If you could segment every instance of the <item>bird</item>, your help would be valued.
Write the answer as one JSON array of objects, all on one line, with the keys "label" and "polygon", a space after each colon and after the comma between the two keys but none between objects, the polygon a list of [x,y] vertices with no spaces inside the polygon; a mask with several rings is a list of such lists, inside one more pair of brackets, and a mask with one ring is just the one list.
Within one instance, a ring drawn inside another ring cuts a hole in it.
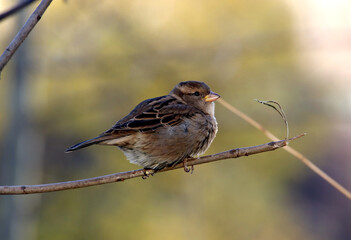
[{"label": "bird", "polygon": [[207,150],[217,134],[218,126],[215,116],[215,106],[214,102],[221,96],[210,90],[209,86],[203,82],[195,81],[185,81],[177,84],[168,95],[153,98],[145,100],[140,103],[127,115],[118,121],[108,130],[96,137],[71,146],[65,152],[67,153],[93,145],[108,145],[117,146],[125,155],[130,162],[141,166],[145,169],[152,169],[154,172],[159,171],[166,167],[171,167],[183,161],[185,171],[190,171],[186,166],[186,159],[190,157],[197,157]]}]

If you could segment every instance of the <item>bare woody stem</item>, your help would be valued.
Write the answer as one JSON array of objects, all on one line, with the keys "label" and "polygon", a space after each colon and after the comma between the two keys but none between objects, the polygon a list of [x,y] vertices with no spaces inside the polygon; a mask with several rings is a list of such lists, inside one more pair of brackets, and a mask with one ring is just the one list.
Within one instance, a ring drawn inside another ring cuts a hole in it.
[{"label": "bare woody stem", "polygon": [[[46,184],[34,185],[0,186],[0,195],[28,194],[49,192],[80,188],[92,186],[109,183],[118,182],[138,177],[142,177],[155,174],[154,170],[139,169],[131,171],[118,173],[80,180]],[[228,151],[223,152],[198,158],[190,158],[186,159],[187,166],[192,166],[216,161],[226,159],[242,157],[274,150],[286,146],[288,141],[284,140],[272,142],[256,146],[233,149]],[[173,167],[168,167],[158,172],[164,172],[173,170],[183,168],[185,164],[181,163]],[[288,140],[290,141],[305,135],[303,134]]]},{"label": "bare woody stem", "polygon": [[27,37],[31,31],[35,26],[37,23],[41,18],[45,11],[52,1],[53,0],[42,0],[41,2],[36,9],[32,14],[24,25],[17,34],[3,53],[0,57],[0,73],[1,73],[3,69],[9,61],[18,48]]},{"label": "bare woody stem", "polygon": [[1,21],[6,18],[14,14],[37,0],[24,0],[20,2],[15,6],[9,10],[5,12],[0,14],[0,21]]},{"label": "bare woody stem", "polygon": [[[349,199],[351,200],[351,192],[347,190],[347,189],[337,182],[327,174],[318,167],[311,161],[301,153],[289,146],[288,146],[283,149],[288,152],[292,155],[294,156],[301,161],[309,168],[330,184],[336,189],[343,194]],[[217,101],[230,111],[240,117],[253,126],[262,132],[269,138],[274,141],[278,141],[279,139],[266,129],[260,124],[256,121],[233,106],[227,102],[222,99],[218,99]]]}]

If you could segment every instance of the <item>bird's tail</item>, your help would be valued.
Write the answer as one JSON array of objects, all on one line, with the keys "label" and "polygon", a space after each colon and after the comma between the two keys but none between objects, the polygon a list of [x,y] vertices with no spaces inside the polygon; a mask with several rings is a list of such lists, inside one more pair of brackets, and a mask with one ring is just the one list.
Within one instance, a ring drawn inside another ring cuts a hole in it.
[{"label": "bird's tail", "polygon": [[99,136],[94,138],[93,138],[82,142],[74,145],[65,150],[65,153],[67,153],[80,149],[96,144],[98,144],[102,142],[111,138],[111,136]]}]

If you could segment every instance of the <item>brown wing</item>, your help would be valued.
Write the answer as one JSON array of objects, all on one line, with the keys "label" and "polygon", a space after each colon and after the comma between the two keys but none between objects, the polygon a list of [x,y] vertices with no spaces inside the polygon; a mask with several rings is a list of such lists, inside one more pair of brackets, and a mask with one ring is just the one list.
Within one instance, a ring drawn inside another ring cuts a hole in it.
[{"label": "brown wing", "polygon": [[110,134],[126,134],[128,132],[133,132],[137,131],[142,132],[149,132],[154,131],[158,128],[168,126],[174,126],[182,122],[185,117],[189,117],[199,111],[193,107],[189,106],[185,104],[179,100],[171,96],[167,95],[167,96],[160,97],[146,100],[138,105],[131,113],[124,118],[117,122],[110,130],[106,131],[103,135]]}]

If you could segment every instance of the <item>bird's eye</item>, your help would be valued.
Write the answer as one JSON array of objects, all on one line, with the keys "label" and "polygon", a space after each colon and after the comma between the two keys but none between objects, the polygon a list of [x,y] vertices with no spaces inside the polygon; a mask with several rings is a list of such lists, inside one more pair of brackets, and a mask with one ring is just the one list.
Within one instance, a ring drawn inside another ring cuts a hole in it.
[{"label": "bird's eye", "polygon": [[198,92],[194,92],[195,97],[196,96],[199,96],[201,94]]}]

